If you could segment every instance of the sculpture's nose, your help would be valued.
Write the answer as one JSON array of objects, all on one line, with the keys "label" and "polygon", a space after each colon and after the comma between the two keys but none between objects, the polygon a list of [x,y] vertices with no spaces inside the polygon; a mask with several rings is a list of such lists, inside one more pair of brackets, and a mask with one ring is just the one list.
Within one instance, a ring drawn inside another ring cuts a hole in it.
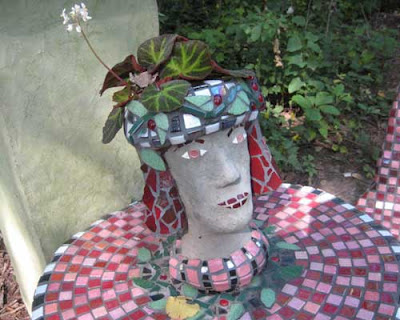
[{"label": "sculpture's nose", "polygon": [[218,168],[219,173],[218,175],[220,178],[218,182],[217,183],[217,187],[219,188],[223,188],[240,183],[241,179],[241,174],[233,160],[228,157],[221,154],[218,158],[219,170]]}]

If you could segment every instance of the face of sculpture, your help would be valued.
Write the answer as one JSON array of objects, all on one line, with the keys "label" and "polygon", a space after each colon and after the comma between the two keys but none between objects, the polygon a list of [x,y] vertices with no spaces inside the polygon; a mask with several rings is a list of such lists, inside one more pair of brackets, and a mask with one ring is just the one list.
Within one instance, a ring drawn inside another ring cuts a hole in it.
[{"label": "face of sculpture", "polygon": [[251,219],[253,209],[250,176],[250,161],[245,128],[237,127],[201,137],[201,138],[181,147],[171,147],[165,154],[165,159],[177,184],[180,196],[185,206],[185,210],[188,216],[189,224],[189,230],[191,225],[201,225],[203,230],[208,230],[212,233],[228,233],[243,230],[248,224]]}]

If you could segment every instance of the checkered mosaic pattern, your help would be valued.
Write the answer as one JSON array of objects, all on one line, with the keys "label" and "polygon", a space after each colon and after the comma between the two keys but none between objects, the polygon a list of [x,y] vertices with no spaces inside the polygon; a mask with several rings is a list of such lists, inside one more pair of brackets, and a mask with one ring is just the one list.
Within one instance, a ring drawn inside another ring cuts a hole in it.
[{"label": "checkered mosaic pattern", "polygon": [[[361,320],[384,319],[400,319],[399,299],[400,267],[400,244],[389,231],[373,221],[369,215],[361,213],[355,208],[332,195],[309,187],[300,187],[284,184],[269,196],[261,196],[255,199],[255,222],[263,231],[267,223],[276,227],[275,233],[268,236],[271,245],[282,240],[298,246],[301,250],[291,251],[271,251],[266,268],[245,288],[239,292],[230,294],[199,295],[192,301],[200,305],[203,319],[227,319],[233,305],[242,304],[245,310],[240,319],[268,319],[272,320],[291,319],[357,319]],[[158,320],[169,319],[164,310],[154,310],[151,302],[170,296],[182,295],[182,283],[171,279],[168,273],[168,254],[173,238],[156,238],[144,223],[145,205],[136,204],[124,210],[117,212],[97,222],[86,231],[77,234],[56,252],[53,260],[47,267],[38,284],[33,305],[33,320],[49,319],[53,320],[66,319],[117,319]],[[301,274],[285,282],[276,282],[280,271],[287,266],[301,268]],[[276,292],[276,299],[271,308],[266,308],[260,300],[260,291],[268,286]],[[138,260],[139,248],[146,248],[152,252],[153,258],[150,262],[143,263]],[[137,278],[147,281],[147,289],[137,285]]]},{"label": "checkered mosaic pattern", "polygon": [[400,240],[400,90],[397,97],[390,112],[390,116],[383,148],[383,153],[377,164],[377,173],[374,180],[374,186],[360,198],[357,204],[357,208],[371,216],[375,220],[387,228]]},{"label": "checkered mosaic pattern", "polygon": [[174,256],[169,260],[169,272],[171,277],[180,281],[185,281],[202,292],[206,293],[227,292],[242,288],[250,284],[253,278],[262,271],[268,256],[267,249],[269,246],[267,238],[257,228],[253,228],[249,242],[226,258],[217,258],[206,261],[198,259],[188,259],[180,254],[180,240],[176,240],[176,247]]}]

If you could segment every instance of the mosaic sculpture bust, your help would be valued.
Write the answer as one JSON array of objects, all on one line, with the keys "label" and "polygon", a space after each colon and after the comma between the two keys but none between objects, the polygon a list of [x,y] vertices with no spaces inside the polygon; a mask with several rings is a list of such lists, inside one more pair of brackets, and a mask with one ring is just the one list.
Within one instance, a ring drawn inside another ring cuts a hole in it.
[{"label": "mosaic sculpture bust", "polygon": [[[262,269],[266,263],[268,242],[264,235],[251,222],[253,214],[252,194],[255,188],[257,194],[270,190],[271,177],[276,173],[270,162],[270,155],[266,145],[261,142],[257,118],[259,109],[253,101],[259,96],[257,80],[252,77],[246,80],[231,79],[227,81],[217,80],[206,80],[203,84],[191,87],[184,101],[182,109],[164,114],[166,122],[171,124],[166,131],[162,147],[157,132],[157,124],[150,121],[137,125],[141,118],[141,109],[128,107],[125,116],[125,133],[129,141],[139,149],[142,159],[146,183],[143,201],[149,209],[147,224],[153,231],[162,234],[178,232],[183,236],[177,243],[170,260],[170,277],[190,284],[203,292],[220,292],[233,290],[246,286]],[[217,114],[207,117],[195,112],[207,103],[211,103],[210,112],[222,107]]]},{"label": "mosaic sculpture bust", "polygon": [[281,182],[271,162],[271,157],[262,137],[257,120],[258,112],[264,108],[264,100],[254,73],[249,70],[226,70],[212,60],[207,45],[200,41],[186,39],[177,35],[163,35],[144,42],[138,49],[138,63],[132,54],[112,69],[106,77],[102,91],[115,86],[125,85],[124,89],[115,93],[113,97],[117,103],[110,115],[103,130],[103,143],[109,143],[123,123],[126,137],[139,153],[146,184],[142,200],[148,209],[146,220],[147,226],[158,235],[176,234],[180,236],[170,260],[170,273],[173,278],[188,283],[205,292],[232,290],[246,285],[260,272],[266,261],[268,241],[251,222],[253,213],[252,195],[259,195],[277,187]]}]

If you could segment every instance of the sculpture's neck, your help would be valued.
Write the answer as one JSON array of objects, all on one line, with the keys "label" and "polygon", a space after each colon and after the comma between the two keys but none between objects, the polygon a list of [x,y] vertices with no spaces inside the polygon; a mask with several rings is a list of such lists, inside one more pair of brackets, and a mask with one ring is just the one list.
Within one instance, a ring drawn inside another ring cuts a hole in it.
[{"label": "sculpture's neck", "polygon": [[244,246],[251,238],[251,229],[247,226],[241,230],[230,233],[224,233],[212,231],[209,227],[205,227],[198,221],[188,218],[189,229],[188,233],[183,236],[182,241],[182,255],[183,255],[191,259],[197,259],[206,260],[214,258],[221,258],[228,257],[233,252]]}]

